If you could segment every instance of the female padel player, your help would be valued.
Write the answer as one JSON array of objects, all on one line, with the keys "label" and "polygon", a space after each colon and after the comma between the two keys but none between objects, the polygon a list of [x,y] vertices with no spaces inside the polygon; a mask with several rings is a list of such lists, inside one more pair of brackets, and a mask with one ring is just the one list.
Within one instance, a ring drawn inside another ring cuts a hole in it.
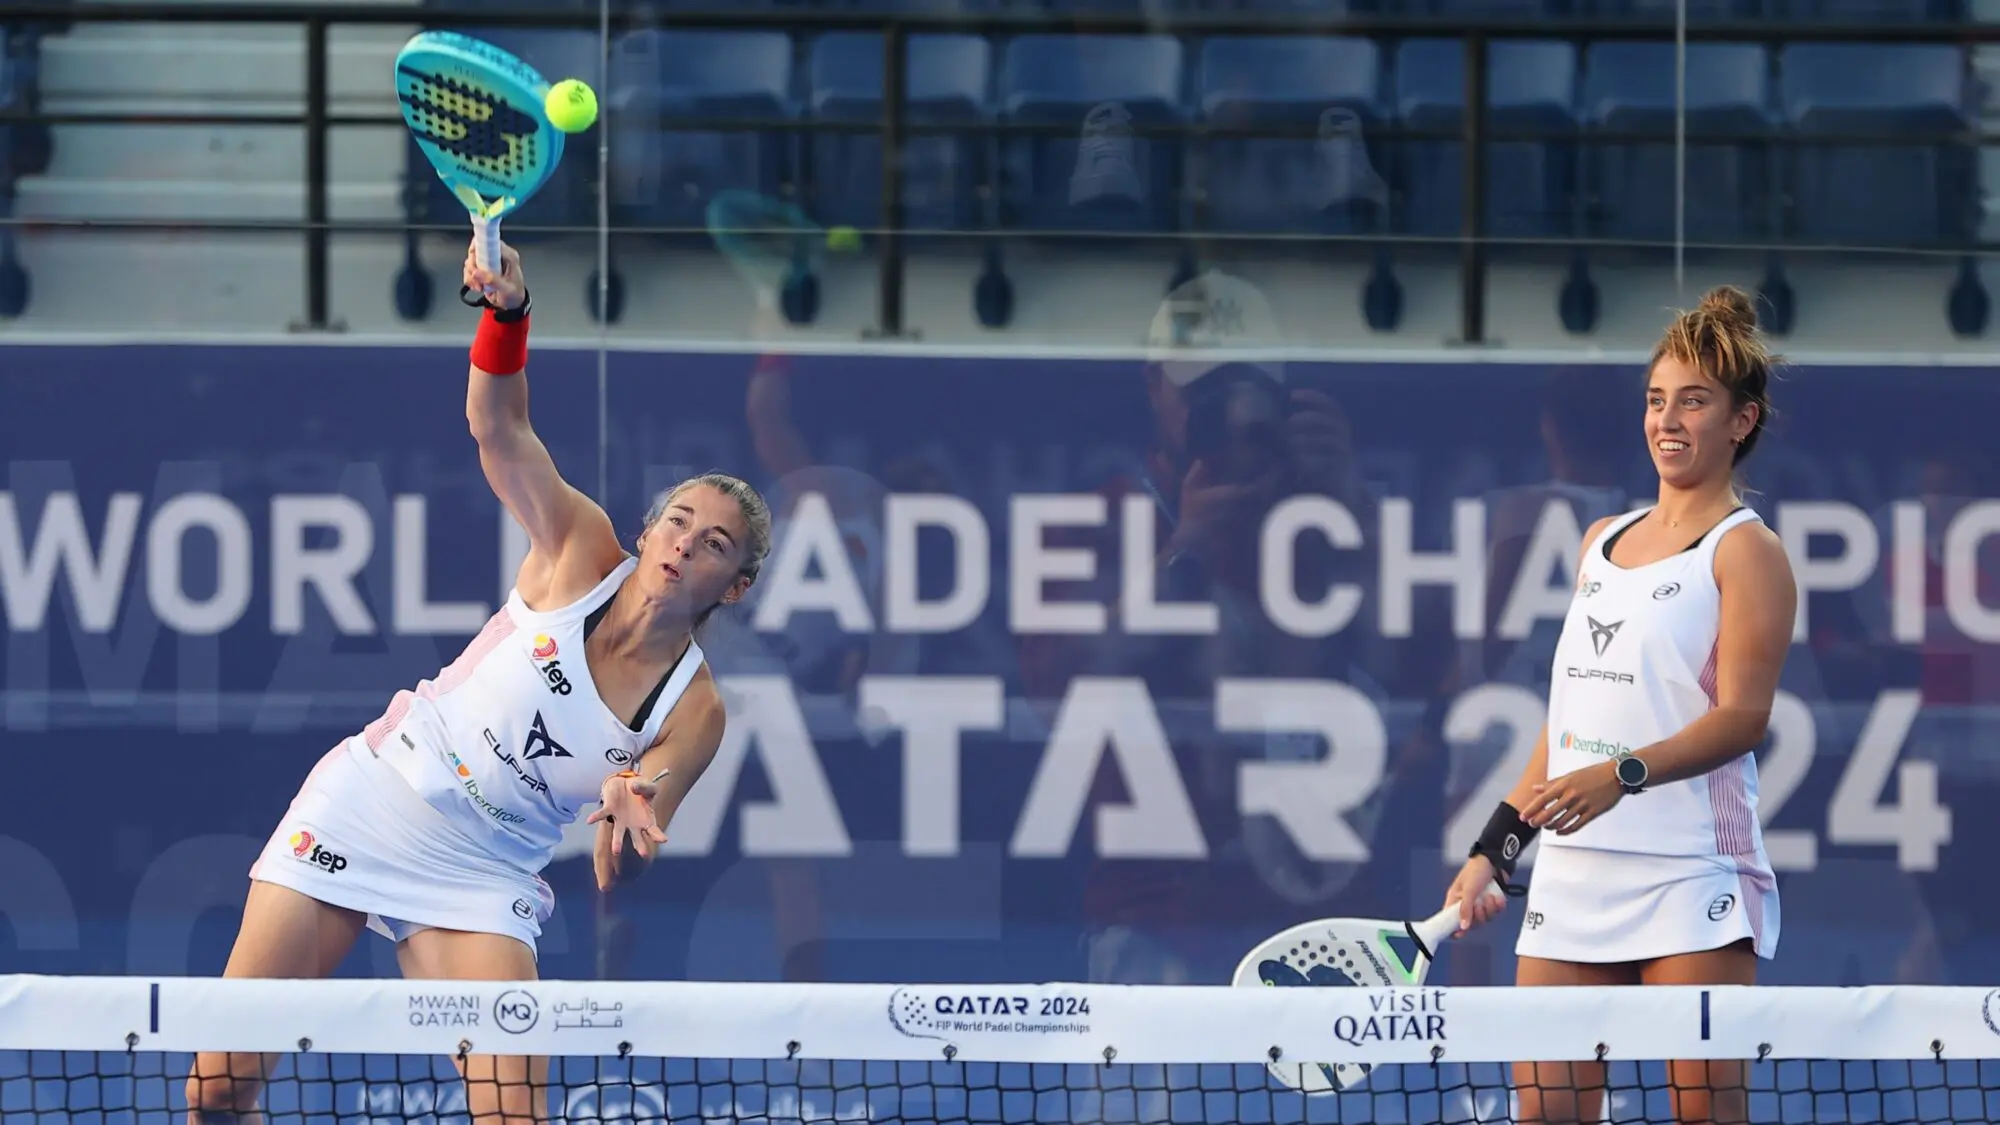
[{"label": "female padel player", "polygon": [[[499,278],[465,265],[468,293],[490,287],[472,355],[466,411],[485,476],[531,543],[506,603],[449,668],[394,697],[385,714],[331,751],[316,765],[250,872],[252,883],[225,977],[319,978],[336,969],[365,925],[393,940],[406,978],[534,980],[537,937],[553,909],[552,894],[538,873],[580,808],[599,801],[594,859],[600,887],[620,877],[627,849],[650,862],[676,809],[710,762],[723,734],[725,711],[693,631],[719,606],[742,598],[770,547],[770,517],[762,498],[742,480],[716,474],[685,481],[661,497],[629,555],[604,511],[564,481],[529,422],[525,375],[530,300],[517,254],[506,247]],[[527,1122],[545,1117],[546,1059],[472,1057],[464,1065],[470,1114],[478,1121]],[[187,1084],[191,1122],[240,1121],[254,1112],[269,1061],[252,1054],[202,1054]]]},{"label": "female padel player", "polygon": [[[1649,365],[1644,431],[1659,480],[1656,505],[1596,521],[1586,533],[1576,589],[1554,654],[1547,722],[1523,777],[1493,815],[1448,894],[1468,929],[1495,916],[1503,899],[1479,893],[1493,879],[1507,886],[1523,848],[1547,828],[1526,896],[1526,920],[1518,940],[1518,985],[1751,984],[1760,958],[1773,957],[1779,933],[1778,895],[1759,826],[1755,748],[1763,738],[1795,624],[1796,588],[1786,551],[1736,491],[1733,467],[1751,453],[1767,422],[1772,358],[1759,336],[1748,296],[1723,286],[1670,325]],[[1603,1064],[1523,1064],[1515,1066],[1520,1122],[1596,1122],[1606,1093]],[[1671,1063],[1673,1120],[1719,1124],[1748,1121],[1741,1063]]]}]

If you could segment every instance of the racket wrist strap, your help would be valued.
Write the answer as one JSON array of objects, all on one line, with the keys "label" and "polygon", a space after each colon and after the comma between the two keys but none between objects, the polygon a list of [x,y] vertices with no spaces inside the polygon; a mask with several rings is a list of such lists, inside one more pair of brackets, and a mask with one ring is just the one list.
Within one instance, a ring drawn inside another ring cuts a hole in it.
[{"label": "racket wrist strap", "polygon": [[503,376],[518,374],[526,365],[530,320],[525,304],[513,313],[490,308],[482,317],[470,351],[470,359],[474,366],[490,375]]},{"label": "racket wrist strap", "polygon": [[503,323],[511,319],[519,319],[528,315],[531,308],[531,293],[524,288],[521,305],[511,309],[493,304],[482,292],[469,286],[461,285],[460,296],[461,303],[471,308],[496,310]]},{"label": "racket wrist strap", "polygon": [[1470,856],[1485,856],[1493,866],[1503,891],[1513,897],[1526,892],[1524,888],[1514,883],[1513,876],[1520,856],[1534,839],[1538,831],[1524,821],[1515,807],[1502,800],[1471,848]]}]

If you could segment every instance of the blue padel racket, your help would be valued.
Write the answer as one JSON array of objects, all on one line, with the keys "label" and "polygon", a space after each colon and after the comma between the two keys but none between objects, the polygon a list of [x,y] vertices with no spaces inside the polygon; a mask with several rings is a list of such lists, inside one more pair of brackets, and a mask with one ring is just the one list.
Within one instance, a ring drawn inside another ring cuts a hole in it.
[{"label": "blue padel racket", "polygon": [[739,275],[757,289],[776,290],[793,277],[817,271],[826,241],[826,231],[795,204],[743,189],[725,189],[714,194],[705,210],[706,227],[716,245]]},{"label": "blue padel racket", "polygon": [[545,101],[550,86],[537,71],[512,54],[480,40],[452,32],[428,31],[412,37],[396,58],[396,84],[403,116],[417,143],[446,186],[467,208],[476,235],[475,256],[481,269],[497,274],[501,267],[500,219],[526,202],[550,178],[563,153],[564,135],[547,121]]},{"label": "blue padel racket", "polygon": [[[1238,987],[1413,987],[1424,983],[1440,946],[1458,929],[1459,909],[1456,903],[1419,922],[1345,918],[1316,920],[1293,926],[1263,941],[1240,960],[1231,983]],[[1275,1061],[1266,1066],[1281,1083],[1309,1094],[1340,1091],[1364,1084],[1374,1065],[1362,1062],[1322,1063]],[[1488,894],[1501,894],[1495,885]]]}]

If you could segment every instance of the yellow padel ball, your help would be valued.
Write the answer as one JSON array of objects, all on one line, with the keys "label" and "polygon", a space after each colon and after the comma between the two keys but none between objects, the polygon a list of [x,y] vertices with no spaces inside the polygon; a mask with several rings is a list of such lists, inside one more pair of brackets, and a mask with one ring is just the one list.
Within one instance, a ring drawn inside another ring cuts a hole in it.
[{"label": "yellow padel ball", "polygon": [[563,132],[574,134],[588,129],[595,121],[597,114],[597,99],[591,88],[584,82],[574,79],[565,79],[552,85],[545,99],[545,110],[550,123]]}]

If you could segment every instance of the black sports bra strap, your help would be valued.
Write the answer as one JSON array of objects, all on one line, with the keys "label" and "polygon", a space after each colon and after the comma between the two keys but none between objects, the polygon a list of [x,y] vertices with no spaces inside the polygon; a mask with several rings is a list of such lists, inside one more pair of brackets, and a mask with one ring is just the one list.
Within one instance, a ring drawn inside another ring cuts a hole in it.
[{"label": "black sports bra strap", "polygon": [[[1615,544],[1623,535],[1644,518],[1643,516],[1627,523],[1614,532],[1606,539],[1602,549],[1602,555],[1607,562],[1611,562],[1611,552]],[[1712,527],[1686,546],[1681,553],[1692,551],[1701,545],[1707,537],[1738,512],[1744,510],[1745,505],[1737,505]]]},{"label": "black sports bra strap", "polygon": [[585,640],[587,641],[606,615],[615,599],[615,595],[589,613],[584,623],[582,633]]},{"label": "black sports bra strap", "polygon": [[[662,695],[665,688],[686,657],[688,649],[684,649],[682,653],[669,668],[639,707],[633,718],[628,721],[627,727],[636,733],[644,729],[646,719]],[[586,642],[607,614],[616,597],[615,593],[592,611],[585,619],[582,632]]]}]

